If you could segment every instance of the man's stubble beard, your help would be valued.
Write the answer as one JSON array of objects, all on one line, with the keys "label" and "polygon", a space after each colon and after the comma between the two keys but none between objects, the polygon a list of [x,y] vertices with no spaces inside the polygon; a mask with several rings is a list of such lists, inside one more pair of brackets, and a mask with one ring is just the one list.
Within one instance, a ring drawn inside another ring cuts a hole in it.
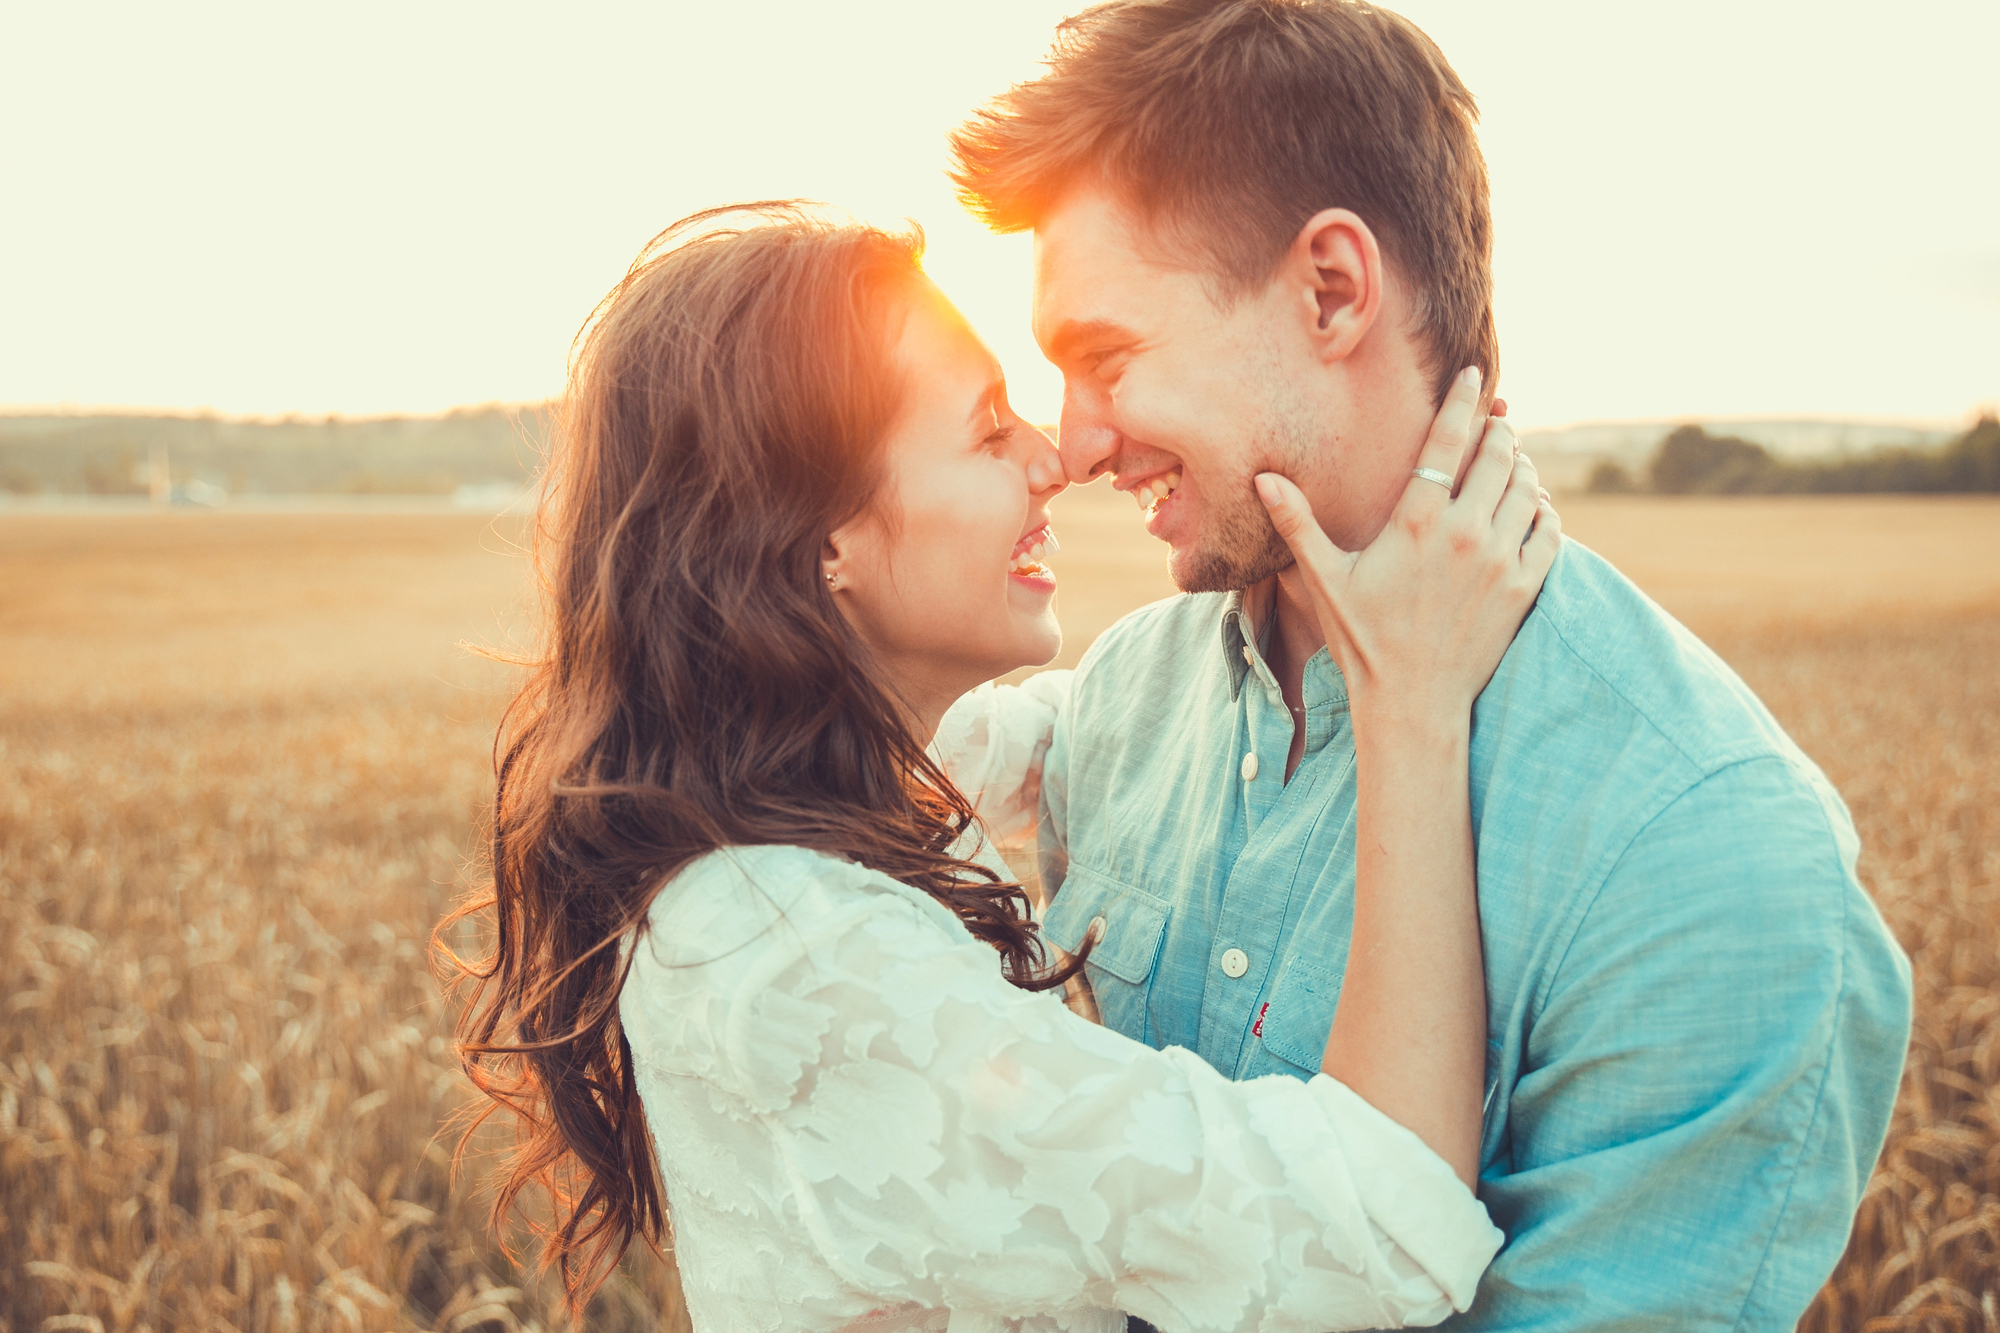
[{"label": "man's stubble beard", "polygon": [[[1183,592],[1225,592],[1245,590],[1291,567],[1296,561],[1256,493],[1252,471],[1223,485],[1211,499],[1212,510],[1194,546],[1186,552],[1174,551],[1169,558],[1169,574]],[[1268,461],[1254,471],[1275,470],[1305,487],[1308,483],[1307,470],[1320,452],[1320,441],[1304,428],[1299,406],[1284,401],[1284,395],[1274,395],[1273,411],[1251,455]]]},{"label": "man's stubble beard", "polygon": [[1268,515],[1247,477],[1240,486],[1232,485],[1228,497],[1232,502],[1222,513],[1212,514],[1197,545],[1186,553],[1174,552],[1169,559],[1169,573],[1182,592],[1225,592],[1246,589],[1290,567],[1295,562],[1290,551],[1269,520]]}]

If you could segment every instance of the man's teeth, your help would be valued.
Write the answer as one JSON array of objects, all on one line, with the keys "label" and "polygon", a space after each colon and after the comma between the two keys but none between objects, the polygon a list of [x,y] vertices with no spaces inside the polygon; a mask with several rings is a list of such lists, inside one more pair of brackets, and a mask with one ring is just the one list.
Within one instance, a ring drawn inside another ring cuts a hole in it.
[{"label": "man's teeth", "polygon": [[1141,510],[1148,509],[1174,492],[1181,485],[1182,473],[1178,470],[1152,478],[1150,482],[1135,488],[1132,493]]}]

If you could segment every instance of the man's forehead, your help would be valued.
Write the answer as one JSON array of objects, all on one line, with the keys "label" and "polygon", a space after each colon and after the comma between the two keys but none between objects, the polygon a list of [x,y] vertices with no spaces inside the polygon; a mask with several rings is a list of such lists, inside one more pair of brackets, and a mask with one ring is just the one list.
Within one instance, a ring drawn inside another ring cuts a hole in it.
[{"label": "man's forehead", "polygon": [[1145,228],[1128,208],[1104,189],[1078,187],[1065,194],[1039,219],[1034,234],[1034,322],[1036,337],[1047,345],[1065,323],[1105,323],[1128,319],[1165,274],[1179,271],[1163,263]]},{"label": "man's forehead", "polygon": [[1078,186],[1064,192],[1038,219],[1034,233],[1037,269],[1066,274],[1109,267],[1145,269],[1153,264],[1155,246],[1147,244],[1149,229],[1130,206],[1102,187]]}]

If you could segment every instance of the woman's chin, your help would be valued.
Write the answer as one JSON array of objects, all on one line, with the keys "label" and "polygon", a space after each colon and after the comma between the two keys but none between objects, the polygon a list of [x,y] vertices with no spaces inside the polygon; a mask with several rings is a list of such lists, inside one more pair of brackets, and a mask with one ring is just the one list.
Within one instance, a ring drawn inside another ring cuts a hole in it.
[{"label": "woman's chin", "polygon": [[1062,646],[1062,634],[1053,614],[1049,612],[1032,619],[1016,616],[1014,620],[1014,630],[1003,647],[995,645],[998,650],[984,660],[983,679],[996,679],[1014,671],[1047,666],[1059,653]]},{"label": "woman's chin", "polygon": [[1060,626],[1051,610],[1040,617],[1029,633],[1023,636],[1021,667],[1044,667],[1059,654],[1062,646],[1062,636]]}]

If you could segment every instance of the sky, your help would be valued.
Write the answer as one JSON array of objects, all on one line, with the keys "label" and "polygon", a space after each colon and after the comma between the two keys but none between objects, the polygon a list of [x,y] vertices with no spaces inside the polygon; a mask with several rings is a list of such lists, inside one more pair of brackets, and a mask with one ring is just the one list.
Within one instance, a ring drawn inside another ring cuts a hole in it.
[{"label": "sky", "polygon": [[[555,395],[578,327],[647,239],[681,216],[720,203],[780,196],[826,199],[873,220],[917,219],[929,234],[928,267],[1002,358],[1016,405],[1033,420],[1055,419],[1061,387],[1028,336],[1031,241],[991,235],[960,209],[943,174],[945,132],[985,97],[1033,74],[1071,0],[563,4],[193,3],[9,5],[0,19],[0,406],[130,407],[247,414],[397,414]],[[1849,416],[1955,422],[2000,399],[2000,112],[1990,80],[2000,21],[1995,0],[1619,2],[1408,0],[1398,8],[1435,38],[1478,99],[1493,191],[1503,392],[1524,426],[1664,417]]]}]

